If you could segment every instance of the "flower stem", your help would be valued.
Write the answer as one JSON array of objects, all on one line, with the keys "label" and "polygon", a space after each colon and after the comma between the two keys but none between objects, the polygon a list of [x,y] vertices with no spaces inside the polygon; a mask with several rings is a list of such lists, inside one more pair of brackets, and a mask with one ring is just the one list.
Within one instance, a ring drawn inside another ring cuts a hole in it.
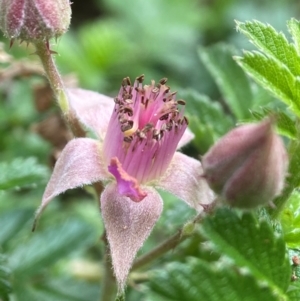
[{"label": "flower stem", "polygon": [[59,105],[63,113],[67,113],[69,110],[69,106],[67,96],[63,82],[53,59],[53,54],[49,48],[49,46],[46,42],[42,41],[42,42],[35,42],[36,49],[36,53],[40,58],[49,81],[52,89]]},{"label": "flower stem", "polygon": [[69,103],[67,94],[61,77],[54,61],[53,56],[53,52],[49,48],[49,44],[45,42],[36,42],[35,45],[36,49],[36,53],[40,58],[42,63],[48,79],[51,87],[54,93],[56,99],[64,116],[66,121],[69,126],[75,137],[85,137],[85,133],[77,119],[72,112],[69,107]]},{"label": "flower stem", "polygon": [[211,213],[214,209],[216,204],[216,200],[210,205],[204,207],[204,211],[200,213],[191,221],[187,223],[180,229],[174,234],[155,248],[143,255],[136,259],[133,265],[132,270],[136,270],[158,258],[162,255],[173,249],[182,242],[193,235],[194,231],[195,225],[201,221],[205,215],[204,213]]},{"label": "flower stem", "polygon": [[145,265],[158,258],[163,254],[171,250],[187,238],[189,237],[187,236],[182,236],[182,229],[179,230],[179,231],[163,242],[155,248],[147,253],[137,258],[133,265],[132,270],[135,270]]}]

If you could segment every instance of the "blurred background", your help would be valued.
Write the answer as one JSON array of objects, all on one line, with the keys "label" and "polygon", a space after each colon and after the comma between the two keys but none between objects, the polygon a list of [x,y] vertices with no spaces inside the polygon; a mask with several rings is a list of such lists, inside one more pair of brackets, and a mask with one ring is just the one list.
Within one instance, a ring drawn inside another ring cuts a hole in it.
[{"label": "blurred background", "polygon": [[[70,30],[56,42],[51,40],[51,49],[57,52],[55,59],[67,86],[91,89],[110,96],[115,96],[124,77],[128,76],[132,79],[145,73],[145,83],[167,77],[172,91],[178,91],[178,97],[187,100],[186,108],[191,127],[197,138],[183,151],[197,158],[206,151],[213,142],[239,122],[243,122],[252,118],[250,113],[261,108],[273,108],[281,105],[245,75],[232,57],[242,55],[242,49],[254,49],[245,37],[235,30],[235,21],[257,20],[269,23],[276,29],[287,34],[286,20],[300,17],[300,2],[295,0],[124,0],[73,0],[72,7],[73,14]],[[103,244],[101,237],[103,230],[98,204],[91,188],[70,191],[52,202],[42,218],[37,231],[32,235],[31,230],[34,212],[39,204],[53,165],[63,147],[72,137],[61,117],[45,79],[33,46],[16,43],[9,50],[9,41],[1,36],[0,61],[0,267],[0,292],[3,300],[7,300],[7,292],[12,291],[10,300],[23,301],[46,300],[69,301],[98,300],[102,275]],[[147,251],[172,233],[195,213],[171,195],[163,194],[165,204],[164,213],[141,252]],[[202,238],[198,235],[183,244],[175,252],[165,255],[148,268],[158,268],[173,260],[184,262],[187,256],[211,257],[198,247]],[[134,273],[129,281],[128,300],[166,300],[147,286],[148,274],[144,270]]]}]

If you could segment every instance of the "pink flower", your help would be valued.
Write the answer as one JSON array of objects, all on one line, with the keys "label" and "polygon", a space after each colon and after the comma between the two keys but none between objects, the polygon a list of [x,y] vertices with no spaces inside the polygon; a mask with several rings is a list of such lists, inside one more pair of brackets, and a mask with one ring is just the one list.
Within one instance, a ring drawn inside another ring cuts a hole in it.
[{"label": "pink flower", "polygon": [[114,100],[94,92],[77,89],[69,91],[70,107],[75,117],[88,128],[94,131],[99,140],[84,138],[74,139],[67,144],[56,164],[53,173],[45,191],[40,208],[37,213],[37,219],[45,207],[54,197],[69,189],[101,181],[105,187],[100,199],[101,210],[110,247],[114,271],[120,288],[123,289],[130,268],[136,254],[151,231],[162,212],[163,206],[162,200],[156,188],[170,192],[198,211],[202,210],[201,204],[209,204],[212,200],[212,193],[202,176],[203,172],[199,161],[175,151],[176,149],[192,139],[193,135],[187,128],[188,123],[183,114],[185,102],[181,100],[175,100],[175,93],[169,93],[169,87],[165,85],[167,79],[162,79],[157,86],[153,80],[150,85],[142,85],[144,77],[139,76],[132,87],[128,78],[124,79],[119,94]]}]

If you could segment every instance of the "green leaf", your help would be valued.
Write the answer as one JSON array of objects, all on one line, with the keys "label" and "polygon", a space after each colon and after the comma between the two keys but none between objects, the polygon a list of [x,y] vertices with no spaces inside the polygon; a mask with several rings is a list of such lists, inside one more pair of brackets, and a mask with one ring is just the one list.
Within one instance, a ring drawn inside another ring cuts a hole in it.
[{"label": "green leaf", "polygon": [[33,218],[34,210],[32,209],[14,209],[1,213],[0,218],[0,243],[1,247],[5,246],[9,241],[12,238],[21,230],[23,229],[25,224],[31,219]]},{"label": "green leaf", "polygon": [[246,51],[243,58],[237,57],[235,58],[240,66],[253,77],[255,81],[263,87],[271,92],[276,97],[277,97],[288,105],[296,114],[300,115],[299,89],[300,87],[298,79],[293,76],[291,72],[277,61],[273,59],[269,58],[262,54],[258,52],[248,52]]},{"label": "green leaf", "polygon": [[195,138],[192,142],[197,148],[200,154],[205,153],[210,146],[218,139],[233,127],[234,125],[233,119],[226,115],[223,109],[219,103],[210,99],[208,96],[200,94],[193,90],[192,89],[181,91],[180,95],[186,102],[186,112],[189,122],[189,126],[192,131],[195,135]]},{"label": "green leaf", "polygon": [[276,295],[274,291],[263,282],[258,280],[249,273],[224,262],[219,265],[204,262],[194,258],[189,260],[187,264],[179,263],[175,262],[168,265],[162,270],[158,270],[151,279],[151,288],[157,293],[167,298],[167,300],[181,301],[185,300],[192,301],[206,300],[204,301],[249,301],[266,300],[270,301],[281,300],[287,300],[287,298],[281,299]]},{"label": "green leaf", "polygon": [[239,119],[247,118],[249,115],[249,109],[252,105],[253,96],[249,81],[245,74],[238,66],[232,57],[235,52],[235,49],[229,46],[222,44],[216,45],[209,48],[200,48],[198,53],[203,62],[214,78],[230,109],[235,115]]},{"label": "green leaf", "polygon": [[[293,257],[297,257],[299,260],[300,256],[300,250],[298,249],[289,249],[289,255],[291,264],[292,262],[292,267],[291,281],[292,281],[287,292],[290,301],[296,301],[300,300],[300,284],[299,280],[300,276],[300,266],[296,264],[293,263]],[[295,277],[294,280],[292,277]]]},{"label": "green leaf", "polygon": [[[24,283],[16,283],[16,288],[15,286],[14,292],[17,297],[17,300],[24,301],[40,300],[47,301],[78,301],[95,300],[99,300],[100,291],[98,283],[92,283],[81,281],[75,279],[69,278],[56,277],[49,281],[41,281],[40,285],[36,279],[34,285],[27,284],[25,290]],[[25,292],[26,298],[23,297]]]},{"label": "green leaf", "polygon": [[273,27],[268,24],[265,24],[258,21],[254,20],[255,21],[242,23],[243,22],[237,22],[237,30],[244,34],[255,46],[269,57],[277,60],[288,68],[294,76],[298,76],[300,73],[300,59],[296,50],[295,45],[289,43],[283,33],[278,33]]},{"label": "green leaf", "polygon": [[255,111],[251,111],[252,116],[257,120],[261,120],[265,117],[271,115],[275,117],[277,129],[279,134],[283,135],[291,139],[296,139],[297,133],[297,129],[295,123],[295,122],[292,118],[282,111],[276,110],[277,111],[267,108],[262,108],[262,112]]},{"label": "green leaf", "polygon": [[289,31],[292,36],[296,49],[298,53],[299,56],[300,54],[300,22],[297,20],[293,18],[287,22],[288,27]]},{"label": "green leaf", "polygon": [[[290,44],[282,33],[276,32],[274,28],[269,25],[264,24],[257,21],[242,23],[237,21],[237,30],[247,36],[250,40],[261,52],[254,51],[250,52],[244,52],[244,57],[236,57],[237,61],[245,71],[257,81],[261,86],[270,91],[278,98],[289,106],[294,113],[300,116],[300,82],[299,78],[300,70],[300,57],[294,44]],[[296,21],[291,20],[288,24],[289,29],[293,34],[294,41],[297,41],[296,35],[298,34]]]},{"label": "green leaf", "polygon": [[48,176],[48,172],[47,168],[37,163],[37,160],[34,158],[29,158],[25,159],[19,158],[15,158],[12,162],[8,163],[4,162],[0,163],[0,190],[4,190],[13,188],[17,188],[25,186],[34,185],[41,182],[44,182],[47,176]]},{"label": "green leaf", "polygon": [[287,294],[289,298],[289,301],[299,301],[300,299],[300,286],[299,282],[297,282],[291,285],[290,286],[288,291]]},{"label": "green leaf", "polygon": [[284,208],[280,215],[280,218],[285,239],[286,244],[291,248],[299,248],[300,246],[300,210],[299,206],[300,198],[300,194],[299,192],[295,190],[291,195],[286,206]]},{"label": "green leaf", "polygon": [[12,287],[11,289],[11,284],[9,280],[10,275],[10,271],[9,270],[6,266],[6,260],[4,256],[0,254],[0,300],[4,301],[8,301],[9,299],[9,294],[11,293]]},{"label": "green leaf", "polygon": [[279,295],[283,295],[287,288],[289,283],[291,271],[283,237],[275,235],[271,226],[264,220],[258,221],[253,214],[248,212],[243,213],[241,217],[233,210],[226,208],[222,208],[217,210],[214,216],[208,217],[202,222],[202,232],[205,237],[211,241],[212,249],[217,251],[223,255],[230,258],[237,266],[245,268],[258,279],[266,282],[271,289]]},{"label": "green leaf", "polygon": [[19,277],[27,277],[38,272],[42,269],[50,266],[58,260],[66,256],[73,251],[87,246],[96,240],[96,231],[88,224],[74,220],[69,220],[63,224],[54,226],[53,227],[40,232],[31,233],[30,238],[25,242],[20,245],[10,254],[9,261],[9,265],[15,275]]}]

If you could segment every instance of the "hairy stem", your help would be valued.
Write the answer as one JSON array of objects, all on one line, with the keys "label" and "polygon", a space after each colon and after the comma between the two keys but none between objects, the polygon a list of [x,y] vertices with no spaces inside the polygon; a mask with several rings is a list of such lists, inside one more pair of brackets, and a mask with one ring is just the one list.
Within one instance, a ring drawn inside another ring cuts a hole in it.
[{"label": "hairy stem", "polygon": [[53,57],[53,54],[49,48],[49,47],[48,43],[41,41],[43,42],[37,42],[35,43],[36,49],[36,53],[40,58],[49,81],[52,89],[59,105],[63,113],[67,113],[69,108],[68,109],[69,106],[65,89],[62,79],[55,64]]},{"label": "hairy stem", "polygon": [[204,211],[200,213],[190,222],[186,224],[174,234],[166,240],[156,247],[147,253],[137,258],[133,265],[132,270],[138,269],[147,264],[160,257],[164,254],[173,249],[182,242],[194,234],[194,229],[195,225],[201,221],[205,215],[204,213],[211,213],[214,209],[216,204],[216,200],[210,205],[204,207]]},{"label": "hairy stem", "polygon": [[53,91],[58,104],[60,108],[64,115],[66,121],[69,126],[75,137],[85,137],[85,132],[82,128],[77,119],[73,114],[69,107],[68,97],[61,77],[54,61],[53,56],[53,52],[49,48],[49,44],[45,42],[35,42],[36,50],[36,54],[39,56],[45,71],[51,87]]}]

